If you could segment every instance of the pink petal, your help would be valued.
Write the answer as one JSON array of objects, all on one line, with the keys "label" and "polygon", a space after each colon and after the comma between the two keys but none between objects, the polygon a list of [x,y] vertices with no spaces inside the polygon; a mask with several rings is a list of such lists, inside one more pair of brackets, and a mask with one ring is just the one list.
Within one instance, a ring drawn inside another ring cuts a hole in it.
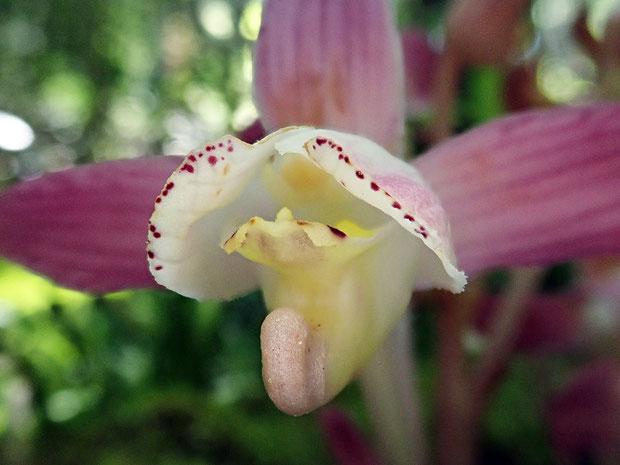
[{"label": "pink petal", "polygon": [[620,102],[577,108],[565,108],[548,111],[534,111],[508,117],[480,127],[435,148],[413,163],[430,183],[447,213],[451,223],[456,253],[459,263],[468,274],[503,266],[539,265],[593,255],[620,253]]},{"label": "pink petal", "polygon": [[359,134],[372,139],[393,152],[399,151],[404,128],[404,94],[401,50],[389,2],[384,0],[269,0],[264,7],[262,28],[255,50],[255,97],[267,131],[290,125],[310,125],[342,130]]},{"label": "pink petal", "polygon": [[583,457],[589,454],[594,460],[599,454],[617,458],[620,451],[620,370],[618,363],[610,360],[590,365],[578,372],[568,384],[552,401],[550,407],[551,438],[556,450],[563,456]]},{"label": "pink petal", "polygon": [[437,71],[439,53],[432,48],[429,43],[424,32],[416,29],[409,29],[402,34],[402,41],[404,56],[407,101],[409,114],[418,114],[423,113],[429,110],[432,104],[432,96],[434,81]]},{"label": "pink petal", "polygon": [[252,144],[258,141],[263,138],[267,135],[263,126],[263,125],[259,119],[256,119],[252,124],[241,131],[237,134],[237,138],[246,143]]},{"label": "pink petal", "polygon": [[321,410],[319,419],[325,435],[329,447],[339,465],[380,465],[379,461],[374,455],[367,441],[348,417],[338,409],[327,407]]},{"label": "pink petal", "polygon": [[0,194],[0,255],[30,268],[67,287],[98,293],[110,292],[128,288],[155,287],[155,283],[148,270],[146,255],[147,223],[153,208],[153,201],[165,180],[183,158],[170,156],[145,158],[80,166],[65,171],[47,174],[39,178],[17,184]]}]

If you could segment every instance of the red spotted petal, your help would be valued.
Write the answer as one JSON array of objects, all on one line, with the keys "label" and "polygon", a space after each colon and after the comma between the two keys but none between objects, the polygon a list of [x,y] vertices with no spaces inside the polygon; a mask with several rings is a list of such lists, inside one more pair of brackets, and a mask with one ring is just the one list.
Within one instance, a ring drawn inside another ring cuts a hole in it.
[{"label": "red spotted petal", "polygon": [[296,151],[295,147],[304,146],[310,158],[324,170],[336,179],[351,194],[376,208],[391,217],[407,231],[422,241],[433,253],[420,259],[418,288],[437,287],[457,292],[461,292],[466,281],[465,276],[456,266],[447,217],[437,198],[427,186],[425,180],[415,168],[392,156],[377,144],[358,136],[326,130],[301,130],[276,144],[276,148],[283,153]]}]

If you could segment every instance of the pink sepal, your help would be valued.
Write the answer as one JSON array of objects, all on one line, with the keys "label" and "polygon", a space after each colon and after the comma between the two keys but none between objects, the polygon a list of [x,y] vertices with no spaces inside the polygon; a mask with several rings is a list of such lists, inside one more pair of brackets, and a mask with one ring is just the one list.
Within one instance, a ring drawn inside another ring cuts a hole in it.
[{"label": "pink sepal", "polygon": [[59,172],[46,174],[38,178],[17,184],[0,194],[0,255],[34,270],[67,287],[97,293],[104,293],[130,288],[157,287],[148,269],[146,255],[147,223],[153,208],[153,202],[167,178],[180,162],[181,156],[153,157],[80,166]]},{"label": "pink sepal", "polygon": [[494,267],[540,265],[587,256],[620,254],[620,102],[582,107],[527,112],[492,122],[442,144],[414,162],[440,199],[450,221],[458,263],[469,276]]},{"label": "pink sepal", "polygon": [[402,53],[389,2],[384,0],[269,0],[264,6],[262,27],[255,49],[254,69],[255,95],[263,123],[268,132],[278,128],[293,125],[306,125],[341,130],[362,135],[375,141],[392,152],[399,152],[404,132],[404,91]]}]

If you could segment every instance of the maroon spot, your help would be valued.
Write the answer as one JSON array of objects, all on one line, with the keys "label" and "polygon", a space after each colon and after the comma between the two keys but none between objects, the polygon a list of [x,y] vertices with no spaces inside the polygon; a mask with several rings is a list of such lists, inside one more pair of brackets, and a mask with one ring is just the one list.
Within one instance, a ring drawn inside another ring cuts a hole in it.
[{"label": "maroon spot", "polygon": [[371,182],[371,184],[370,185],[372,190],[377,191],[380,189],[379,184],[378,186],[375,182]]},{"label": "maroon spot", "polygon": [[200,159],[203,155],[203,154],[201,151],[198,155]]},{"label": "maroon spot", "polygon": [[229,146],[227,150],[229,151],[227,152],[233,152],[233,150],[234,150],[232,146]]},{"label": "maroon spot", "polygon": [[154,225],[150,225],[149,228],[149,229],[151,232],[155,232],[156,231],[156,227]]},{"label": "maroon spot", "polygon": [[194,167],[188,164],[184,164],[181,169],[180,171],[185,171],[183,170],[190,172],[188,173],[193,173],[194,171]]},{"label": "maroon spot", "polygon": [[222,160],[226,159],[222,156],[219,158]]},{"label": "maroon spot", "polygon": [[163,196],[167,196],[168,192],[168,191],[166,188],[162,193]]},{"label": "maroon spot", "polygon": [[428,233],[425,231],[419,229],[415,229],[415,232],[419,234],[425,238],[425,239],[428,238]]},{"label": "maroon spot", "polygon": [[401,205],[397,202],[395,202],[397,201],[393,202],[392,207],[397,209],[401,209]]},{"label": "maroon spot", "polygon": [[364,174],[360,171],[358,171],[360,170],[356,171],[356,176],[360,179],[364,179]]},{"label": "maroon spot", "polygon": [[350,160],[348,156],[346,156],[345,155],[344,160],[347,164],[350,164]]},{"label": "maroon spot", "polygon": [[165,188],[169,190],[170,190],[174,187],[174,183],[172,182],[171,182],[167,184]]},{"label": "maroon spot", "polygon": [[338,159],[341,160],[345,159],[343,158],[345,157],[341,154],[340,153]]},{"label": "maroon spot", "polygon": [[405,213],[404,218],[407,220],[411,222],[414,222],[415,220],[411,215],[407,214],[406,215]]},{"label": "maroon spot", "polygon": [[221,141],[218,145],[220,148],[224,146],[224,145]]},{"label": "maroon spot", "polygon": [[157,271],[159,271],[163,269],[163,266],[159,265],[160,266],[156,266],[155,269]]},{"label": "maroon spot", "polygon": [[212,155],[210,155],[207,159],[208,163],[213,166],[214,165],[217,163],[217,157]]},{"label": "maroon spot", "polygon": [[160,238],[161,236],[162,235],[158,232],[154,232],[153,234],[154,238]]},{"label": "maroon spot", "polygon": [[315,151],[316,149],[316,145],[313,144],[312,147]]},{"label": "maroon spot", "polygon": [[188,158],[190,161],[195,162],[197,161],[196,157],[194,155],[190,155]]},{"label": "maroon spot", "polygon": [[342,231],[336,228],[329,225],[327,225],[331,232],[335,235],[340,238],[345,238],[346,236],[346,234]]},{"label": "maroon spot", "polygon": [[342,150],[343,150],[341,146],[338,146],[337,149],[337,151],[342,152]]},{"label": "maroon spot", "polygon": [[207,146],[206,145],[205,150],[209,152],[209,151],[213,150],[213,147],[211,146]]},{"label": "maroon spot", "polygon": [[422,231],[425,231],[426,230],[425,226],[421,225],[420,225],[419,229]]},{"label": "maroon spot", "polygon": [[156,256],[155,255],[152,251],[148,251],[147,254],[150,259],[152,259]]},{"label": "maroon spot", "polygon": [[157,203],[161,203],[162,199],[159,197],[157,197],[155,201]]},{"label": "maroon spot", "polygon": [[317,138],[316,141],[316,143],[320,146],[326,143],[328,141],[324,138]]}]

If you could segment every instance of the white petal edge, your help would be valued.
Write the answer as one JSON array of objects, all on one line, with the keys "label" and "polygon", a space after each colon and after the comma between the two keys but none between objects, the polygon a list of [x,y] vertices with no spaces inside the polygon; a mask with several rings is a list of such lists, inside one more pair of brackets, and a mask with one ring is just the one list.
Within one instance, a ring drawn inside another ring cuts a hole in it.
[{"label": "white petal edge", "polygon": [[419,239],[427,246],[428,253],[421,254],[417,266],[417,288],[438,287],[461,293],[466,282],[465,275],[456,268],[447,220],[438,202],[416,169],[394,157],[378,145],[362,137],[334,131],[309,128],[285,128],[250,146],[229,135],[192,151],[167,181],[157,201],[150,223],[147,249],[150,269],[158,283],[183,295],[200,299],[228,299],[244,294],[258,287],[257,265],[239,256],[229,256],[219,247],[238,227],[253,216],[272,218],[278,209],[261,184],[259,172],[272,155],[298,154],[306,157],[341,183],[348,192],[391,217],[409,233],[412,248]]},{"label": "white petal edge", "polygon": [[280,154],[295,153],[306,156],[337,180],[348,192],[392,218],[415,238],[422,241],[431,253],[421,254],[416,288],[421,289],[437,287],[455,292],[462,292],[466,283],[466,275],[456,267],[456,261],[451,239],[448,219],[437,198],[432,192],[418,170],[392,155],[377,144],[360,136],[329,130],[307,128],[299,129],[281,134],[275,142],[275,148]]},{"label": "white petal edge", "polygon": [[238,255],[228,256],[220,246],[239,226],[255,215],[269,215],[276,209],[262,186],[258,172],[273,152],[273,138],[269,136],[251,146],[231,136],[225,136],[212,143],[192,150],[167,181],[156,200],[155,209],[149,222],[147,249],[149,268],[158,283],[180,294],[201,300],[209,298],[227,300],[247,293],[259,287],[255,264]]}]

